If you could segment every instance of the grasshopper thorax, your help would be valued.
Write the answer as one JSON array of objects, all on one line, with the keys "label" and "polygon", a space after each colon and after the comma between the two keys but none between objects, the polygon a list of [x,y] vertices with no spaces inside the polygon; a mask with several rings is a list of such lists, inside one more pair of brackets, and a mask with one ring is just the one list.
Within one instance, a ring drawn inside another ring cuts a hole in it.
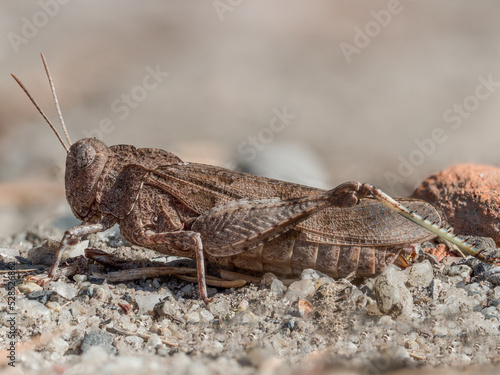
[{"label": "grasshopper thorax", "polygon": [[91,208],[95,201],[98,182],[102,174],[105,165],[111,152],[108,146],[98,139],[92,138],[84,138],[73,144],[68,151],[66,161],[65,183],[66,197],[68,202],[77,218],[84,220],[93,214]]}]

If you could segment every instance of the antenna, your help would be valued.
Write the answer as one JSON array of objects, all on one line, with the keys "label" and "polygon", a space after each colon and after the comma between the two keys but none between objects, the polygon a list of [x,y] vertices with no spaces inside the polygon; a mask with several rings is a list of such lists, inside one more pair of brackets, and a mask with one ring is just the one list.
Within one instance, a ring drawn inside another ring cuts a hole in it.
[{"label": "antenna", "polygon": [[41,52],[41,56],[49,82],[57,111],[65,137],[70,147],[72,144],[69,135],[67,131],[59,104],[55,88],[52,77],[49,70],[47,62],[43,54]]},{"label": "antenna", "polygon": [[[66,152],[69,152],[69,147],[65,144],[63,140],[53,125],[38,104],[20,80],[15,75],[11,73],[11,75],[19,85],[26,94],[31,101],[48,124],[55,134],[59,140]],[[44,58],[42,54],[42,59],[43,59],[46,70],[49,77],[49,81],[51,84],[52,91],[55,98],[56,103],[56,107],[58,110],[59,115],[60,113],[60,109],[55,94],[55,90]],[[71,145],[64,123],[62,119],[62,114],[60,117],[65,135],[70,145]]]}]

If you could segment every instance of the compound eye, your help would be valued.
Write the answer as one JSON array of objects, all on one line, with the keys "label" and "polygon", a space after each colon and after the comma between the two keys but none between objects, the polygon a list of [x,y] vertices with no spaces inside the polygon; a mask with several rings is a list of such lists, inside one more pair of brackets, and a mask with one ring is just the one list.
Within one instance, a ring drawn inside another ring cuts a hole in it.
[{"label": "compound eye", "polygon": [[79,148],[77,152],[77,166],[80,168],[84,168],[90,165],[93,161],[96,155],[96,151],[95,150],[92,146],[86,144],[82,144]]}]

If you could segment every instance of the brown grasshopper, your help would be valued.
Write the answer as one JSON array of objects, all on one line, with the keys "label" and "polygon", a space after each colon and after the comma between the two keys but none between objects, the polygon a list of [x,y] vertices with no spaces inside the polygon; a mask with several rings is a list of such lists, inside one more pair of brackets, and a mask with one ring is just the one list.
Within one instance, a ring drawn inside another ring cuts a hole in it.
[{"label": "brown grasshopper", "polygon": [[177,156],[164,150],[148,148],[138,149],[130,145],[117,145],[109,147],[98,139],[86,138],[72,144],[63,121],[52,79],[46,62],[42,53],[42,58],[66,140],[66,144],[22,83],[13,76],[48,123],[67,152],[65,179],[66,198],[74,214],[83,223],[65,232],[48,275],[51,280],[54,276],[64,251],[85,235],[101,232],[118,223],[122,235],[130,242],[162,253],[196,259],[200,298],[208,302],[205,280],[204,260],[221,266],[259,272],[274,272],[283,276],[300,274],[305,268],[314,268],[333,277],[343,277],[353,273],[357,276],[370,276],[378,273],[396,260],[404,244],[417,243],[445,233],[439,226],[441,219],[436,209],[427,202],[413,199],[394,200],[369,184],[350,182],[342,184],[328,191],[277,180],[255,176],[214,166],[184,162]]}]

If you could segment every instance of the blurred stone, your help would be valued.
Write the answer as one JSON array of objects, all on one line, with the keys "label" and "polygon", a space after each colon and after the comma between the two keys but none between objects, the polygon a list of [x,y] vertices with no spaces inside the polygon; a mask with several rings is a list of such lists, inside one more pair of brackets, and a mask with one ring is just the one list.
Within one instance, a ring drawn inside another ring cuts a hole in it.
[{"label": "blurred stone", "polygon": [[489,307],[485,308],[481,311],[485,318],[486,319],[491,319],[495,318],[498,319],[499,315],[499,311],[498,307],[494,306]]},{"label": "blurred stone", "polygon": [[314,310],[314,308],[312,304],[307,300],[303,299],[298,299],[298,310],[301,317],[306,318],[310,316]]},{"label": "blurred stone", "polygon": [[328,180],[329,175],[323,166],[322,162],[312,150],[303,144],[299,143],[280,143],[276,142],[266,148],[246,157],[240,155],[239,162],[235,169],[241,171],[255,175],[277,179],[320,188],[329,188]]},{"label": "blurred stone", "polygon": [[485,279],[495,285],[499,285],[500,283],[500,266],[496,266],[489,268],[484,274]]},{"label": "blurred stone", "polygon": [[404,271],[407,276],[407,283],[412,286],[417,286],[426,287],[430,285],[433,279],[433,269],[431,263],[427,260],[416,264],[409,268]]},{"label": "blurred stone", "polygon": [[125,337],[125,341],[131,345],[135,350],[141,349],[144,343],[144,339],[134,335],[130,336]]},{"label": "blurred stone", "polygon": [[160,304],[155,305],[154,310],[156,314],[160,317],[167,317],[170,319],[174,319],[183,321],[184,319],[182,316],[181,307],[179,303],[172,297],[167,298]]},{"label": "blurred stone", "polygon": [[78,274],[73,276],[73,280],[76,282],[80,282],[78,283],[85,282],[87,279],[87,275],[84,275]]},{"label": "blurred stone", "polygon": [[57,281],[58,282],[51,282],[48,284],[51,289],[56,293],[63,297],[64,298],[71,300],[75,297],[77,293],[77,289],[76,288],[73,284]]},{"label": "blurred stone", "polygon": [[442,289],[442,281],[438,279],[433,279],[430,285],[430,289],[432,297],[432,298],[436,300],[439,299]]},{"label": "blurred stone", "polygon": [[187,323],[200,323],[201,321],[200,311],[192,311],[185,314],[184,317]]},{"label": "blurred stone", "polygon": [[289,287],[284,297],[284,299],[290,302],[296,302],[299,298],[304,299],[313,296],[316,290],[313,281],[309,279],[304,280],[300,280],[292,283]]},{"label": "blurred stone", "polygon": [[18,286],[19,291],[24,294],[29,294],[34,292],[43,290],[43,288],[39,285],[33,282],[24,282]]},{"label": "blurred stone", "polygon": [[467,285],[463,288],[468,292],[469,295],[486,295],[490,288],[487,286],[483,284],[477,283],[472,283]]},{"label": "blurred stone", "polygon": [[231,306],[230,301],[228,298],[224,297],[219,297],[219,295],[217,295],[214,299],[208,306],[209,311],[216,317],[220,319],[220,318],[224,318],[229,314],[231,310]]},{"label": "blurred stone", "polygon": [[53,352],[60,354],[60,355],[64,355],[67,350],[69,349],[69,345],[65,340],[60,337],[59,337],[52,339],[45,347],[46,351]]},{"label": "blurred stone", "polygon": [[42,304],[46,305],[47,302],[51,295],[52,295],[56,292],[48,290],[47,290],[40,290],[42,291],[37,291],[27,294],[26,297],[31,300],[36,300]]},{"label": "blurred stone", "polygon": [[90,285],[87,290],[87,294],[91,297],[103,302],[107,300],[108,299],[110,295],[110,291],[108,286],[107,285],[95,286]]},{"label": "blurred stone", "polygon": [[21,310],[24,316],[27,318],[39,319],[44,321],[49,320],[50,316],[50,311],[44,305],[39,302],[34,300],[21,299],[17,301],[17,305]]},{"label": "blurred stone", "polygon": [[20,253],[18,249],[4,248],[0,248],[0,260],[2,260],[6,263],[11,262],[16,262],[16,257],[20,256]]},{"label": "blurred stone", "polygon": [[260,283],[263,287],[270,288],[273,281],[276,280],[277,280],[277,276],[272,273],[268,273],[270,272],[266,273],[262,276]]},{"label": "blurred stone", "polygon": [[500,200],[500,168],[492,166],[472,164],[460,164],[444,170],[427,178],[414,192],[412,196],[429,202],[444,212],[447,219],[456,234],[462,234],[479,236],[492,237],[498,246],[500,246]]},{"label": "blurred stone", "polygon": [[144,295],[137,295],[135,296],[135,300],[138,306],[139,311],[138,312],[140,315],[145,314],[149,314],[153,312],[155,305],[161,301],[164,297],[164,295],[154,294],[148,294]]},{"label": "blurred stone", "polygon": [[394,267],[389,267],[384,273],[377,277],[374,287],[374,291],[378,307],[380,311],[394,318],[400,317],[403,318],[408,318],[411,314],[413,310],[413,299],[411,294],[405,286],[405,278],[403,273]]},{"label": "blurred stone", "polygon": [[319,271],[312,269],[306,269],[302,271],[300,278],[302,280],[311,280],[314,282],[318,281],[321,277],[323,277],[327,276]]},{"label": "blurred stone", "polygon": [[286,287],[281,280],[275,279],[274,279],[271,284],[270,288],[271,292],[279,296],[283,295],[285,293],[287,289]]},{"label": "blurred stone", "polygon": [[243,311],[243,310],[247,310],[249,306],[249,302],[245,299],[243,299],[243,301],[242,299],[238,305],[238,310]]},{"label": "blurred stone", "polygon": [[87,352],[90,348],[94,347],[98,347],[100,348],[109,354],[115,354],[116,350],[113,346],[113,337],[109,334],[105,332],[101,331],[92,331],[85,335],[81,344],[81,349],[82,353]]},{"label": "blurred stone", "polygon": [[451,276],[459,276],[464,280],[466,280],[472,273],[472,268],[468,266],[463,264],[458,264],[460,265],[454,265],[444,269],[443,273],[448,275]]},{"label": "blurred stone", "polygon": [[152,334],[148,340],[147,342],[147,346],[149,350],[155,349],[163,345],[163,344],[160,338],[157,334]]},{"label": "blurred stone", "polygon": [[62,308],[62,307],[58,302],[54,302],[50,301],[46,303],[46,307],[51,310],[57,312],[61,312]]},{"label": "blurred stone", "polygon": [[214,319],[214,315],[209,311],[203,308],[202,309],[200,312],[201,322],[205,323],[209,323],[213,321]]}]

